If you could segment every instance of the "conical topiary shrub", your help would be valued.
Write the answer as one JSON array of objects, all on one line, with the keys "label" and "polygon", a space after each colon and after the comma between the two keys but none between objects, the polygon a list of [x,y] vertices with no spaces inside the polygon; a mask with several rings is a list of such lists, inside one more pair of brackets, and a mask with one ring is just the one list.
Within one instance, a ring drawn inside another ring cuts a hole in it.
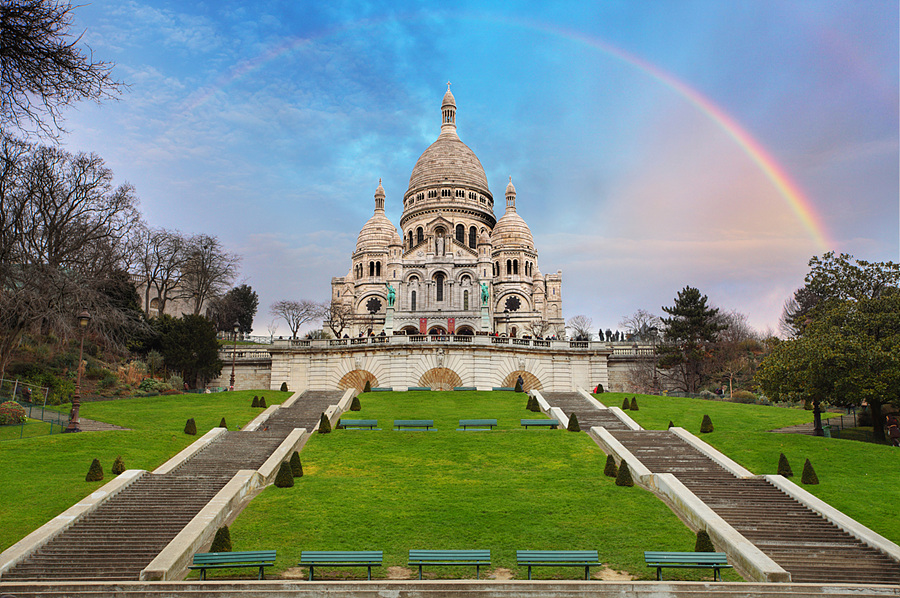
[{"label": "conical topiary shrub", "polygon": [[815,485],[819,484],[818,478],[809,459],[806,459],[803,469],[801,477],[801,483],[809,485]]},{"label": "conical topiary shrub", "polygon": [[323,434],[331,433],[332,429],[329,419],[326,416],[324,412],[321,415],[318,429],[318,433]]},{"label": "conical topiary shrub", "polygon": [[783,453],[780,453],[777,472],[779,476],[780,475],[786,477],[791,477],[794,475],[791,468],[789,463],[786,457]]},{"label": "conical topiary shrub", "polygon": [[526,406],[526,410],[534,412],[540,412],[540,407],[536,397],[530,394]]},{"label": "conical topiary shrub", "polygon": [[715,552],[715,548],[708,534],[705,530],[700,530],[697,532],[694,552]]},{"label": "conical topiary shrub", "polygon": [[630,403],[627,397],[623,400],[622,410],[626,410],[624,411],[630,410]]},{"label": "conical topiary shrub", "polygon": [[595,390],[595,394],[600,394],[604,393],[604,388],[602,384],[598,384]]},{"label": "conical topiary shrub", "polygon": [[363,393],[367,393],[372,391],[371,381],[367,379],[364,386]]},{"label": "conical topiary shrub", "polygon": [[286,461],[281,463],[280,467],[275,479],[274,484],[277,487],[281,488],[294,487],[294,482],[293,475],[289,463]]},{"label": "conical topiary shrub", "polygon": [[672,428],[675,427],[675,426],[672,420],[670,420],[668,424],[668,428]]},{"label": "conical topiary shrub", "polygon": [[607,458],[604,470],[604,476],[616,478],[618,474],[618,468],[614,457],[610,453]]},{"label": "conical topiary shrub", "polygon": [[572,414],[569,419],[567,430],[571,432],[580,432],[581,430],[579,423],[578,424],[577,414],[573,413]]},{"label": "conical topiary shrub", "polygon": [[229,528],[226,525],[218,529],[216,533],[209,552],[213,553],[226,552],[232,552],[232,545]]},{"label": "conical topiary shrub", "polygon": [[191,418],[187,420],[184,430],[184,433],[190,435],[197,435],[197,429],[196,424],[194,418]]},{"label": "conical topiary shrub", "polygon": [[620,466],[619,466],[615,483],[617,486],[632,487],[634,486],[634,482],[627,464],[623,459]]},{"label": "conical topiary shrub", "polygon": [[703,418],[700,429],[700,433],[710,433],[714,431],[713,424],[709,415],[704,415]]},{"label": "conical topiary shrub", "polygon": [[358,396],[353,396],[350,406],[350,411],[361,411],[361,404],[359,400]]},{"label": "conical topiary shrub", "polygon": [[288,386],[286,382],[283,382],[280,388],[280,391],[283,392],[288,392]]},{"label": "conical topiary shrub", "polygon": [[635,411],[639,410],[638,405],[636,399],[636,397],[632,397],[630,405],[630,410]]},{"label": "conical topiary shrub", "polygon": [[265,400],[264,396],[261,396],[259,402],[259,407],[262,408],[267,408],[266,400]]},{"label": "conical topiary shrub", "polygon": [[91,464],[88,472],[86,476],[85,480],[89,482],[95,481],[99,481],[104,479],[104,475],[102,467],[98,459],[94,459]]},{"label": "conical topiary shrub", "polygon": [[289,462],[291,469],[293,477],[302,477],[303,473],[302,464],[298,451],[294,451],[292,454]]},{"label": "conical topiary shrub", "polygon": [[516,381],[514,389],[515,392],[520,393],[524,391],[523,386],[523,382],[521,377],[518,377]]},{"label": "conical topiary shrub", "polygon": [[111,470],[113,475],[118,475],[122,473],[126,470],[125,466],[124,461],[121,455],[118,455],[115,460]]},{"label": "conical topiary shrub", "polygon": [[259,405],[259,400],[258,396],[255,395],[253,398],[251,405],[252,408],[257,408],[261,405]]},{"label": "conical topiary shrub", "polygon": [[226,421],[224,417],[222,417],[220,422],[219,427],[228,429],[227,428],[227,426]]}]

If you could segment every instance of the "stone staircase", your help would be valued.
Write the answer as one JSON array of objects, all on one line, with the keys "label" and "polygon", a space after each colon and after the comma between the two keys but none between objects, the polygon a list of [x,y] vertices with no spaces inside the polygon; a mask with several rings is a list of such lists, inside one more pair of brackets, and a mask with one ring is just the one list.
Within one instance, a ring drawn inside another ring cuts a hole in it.
[{"label": "stone staircase", "polygon": [[88,581],[137,580],[140,573],[156,556],[231,479],[238,470],[257,470],[294,428],[312,429],[327,406],[339,402],[342,391],[322,392],[307,392],[290,407],[277,410],[259,430],[250,432],[232,431],[226,432],[176,469],[164,475],[146,474],[42,547],[2,576],[2,581]]},{"label": "stone staircase", "polygon": [[618,419],[611,411],[599,409],[577,392],[541,392],[544,398],[550,406],[560,408],[569,417],[575,413],[582,431],[586,431],[595,426],[605,427],[609,430],[628,430],[627,426]]}]

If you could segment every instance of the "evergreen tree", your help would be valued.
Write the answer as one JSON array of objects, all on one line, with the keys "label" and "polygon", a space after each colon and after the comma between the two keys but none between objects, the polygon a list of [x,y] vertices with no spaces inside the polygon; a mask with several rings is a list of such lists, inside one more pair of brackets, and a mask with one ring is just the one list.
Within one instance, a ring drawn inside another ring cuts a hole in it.
[{"label": "evergreen tree", "polygon": [[196,424],[194,418],[191,418],[187,420],[184,430],[184,433],[190,435],[197,435],[197,429]]},{"label": "evergreen tree", "polygon": [[126,470],[122,456],[118,455],[115,460],[111,470],[114,475],[118,475],[122,473]]},{"label": "evergreen tree", "polygon": [[292,454],[289,462],[291,469],[293,477],[302,477],[303,473],[302,464],[298,451],[294,451]]},{"label": "evergreen tree", "polygon": [[265,400],[264,396],[261,396],[259,400],[259,407],[262,408],[267,408],[266,400]]},{"label": "evergreen tree", "polygon": [[631,400],[630,407],[631,411],[637,411],[639,410],[638,405],[636,399],[637,398],[633,396]]},{"label": "evergreen tree", "polygon": [[323,411],[320,421],[318,429],[318,433],[322,434],[326,434],[332,432],[332,427],[328,418]]},{"label": "evergreen tree", "polygon": [[364,386],[363,393],[367,393],[372,391],[371,380],[367,379]]},{"label": "evergreen tree", "polygon": [[293,475],[289,463],[285,461],[281,463],[279,470],[274,481],[274,485],[279,488],[294,487],[294,482]]},{"label": "evergreen tree", "polygon": [[618,468],[614,457],[610,453],[607,458],[604,470],[604,476],[616,478],[618,474]]},{"label": "evergreen tree", "polygon": [[209,552],[213,553],[228,552],[232,552],[232,544],[230,536],[230,532],[228,526],[218,528],[211,546]]},{"label": "evergreen tree", "polygon": [[252,408],[258,408],[260,405],[258,396],[254,395],[251,405]]},{"label": "evergreen tree", "polygon": [[523,392],[523,380],[521,376],[519,376],[516,381],[514,389],[515,392],[519,393]]},{"label": "evergreen tree", "polygon": [[715,552],[715,548],[706,530],[700,530],[697,532],[694,552]]},{"label": "evergreen tree", "polygon": [[578,424],[577,414],[572,413],[568,423],[567,430],[571,432],[580,432],[581,430],[579,423]]},{"label": "evergreen tree", "polygon": [[706,376],[704,364],[710,358],[711,346],[716,340],[718,332],[725,327],[719,323],[718,309],[707,306],[707,297],[695,288],[688,286],[678,293],[674,306],[661,308],[671,317],[662,319],[665,327],[664,342],[657,347],[660,373],[667,372],[681,390],[693,394],[698,392]]},{"label": "evergreen tree", "polygon": [[620,464],[615,482],[617,486],[632,487],[635,485],[629,469],[627,462],[623,460]]},{"label": "evergreen tree", "polygon": [[604,393],[604,388],[602,384],[598,384],[595,389],[595,394],[600,394]]},{"label": "evergreen tree", "polygon": [[222,417],[220,422],[219,427],[228,429],[227,428],[227,426],[226,421],[224,417]]},{"label": "evergreen tree", "polygon": [[700,429],[700,433],[710,433],[714,431],[713,424],[709,415],[705,414],[702,421]]},{"label": "evergreen tree", "polygon": [[675,427],[675,426],[672,420],[670,420],[668,424],[668,427],[669,429]]},{"label": "evergreen tree", "polygon": [[818,478],[809,459],[806,459],[803,469],[801,477],[801,483],[809,485],[814,485],[819,484]]},{"label": "evergreen tree", "polygon": [[288,392],[288,386],[286,382],[282,382],[280,389],[281,392]]},{"label": "evergreen tree", "polygon": [[351,404],[349,410],[352,411],[361,411],[361,404],[359,399],[357,395],[354,395],[351,401]]},{"label": "evergreen tree", "polygon": [[630,403],[627,397],[626,396],[623,400],[622,409],[624,411],[630,410]]},{"label": "evergreen tree", "polygon": [[98,459],[93,459],[88,472],[86,476],[85,480],[89,482],[94,481],[99,481],[104,479],[104,475],[102,467]]},{"label": "evergreen tree", "polygon": [[784,453],[780,453],[777,471],[779,475],[786,477],[791,477],[794,475],[791,468],[789,463]]}]

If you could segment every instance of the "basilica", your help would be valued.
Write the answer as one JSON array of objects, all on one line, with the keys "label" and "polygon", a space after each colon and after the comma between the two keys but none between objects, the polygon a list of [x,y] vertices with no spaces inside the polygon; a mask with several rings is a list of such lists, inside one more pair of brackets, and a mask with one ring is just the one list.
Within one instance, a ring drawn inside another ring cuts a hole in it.
[{"label": "basilica", "polygon": [[361,229],[347,275],[332,279],[332,306],[352,315],[346,334],[359,335],[427,334],[488,335],[540,338],[565,335],[561,301],[561,272],[543,275],[538,266],[538,253],[529,227],[516,210],[516,190],[510,178],[505,190],[505,213],[497,220],[494,211],[494,201],[484,170],[477,156],[457,135],[455,98],[448,87],[442,101],[440,134],[415,163],[404,198],[399,231],[385,215],[386,193],[380,182],[375,192],[374,214]]}]

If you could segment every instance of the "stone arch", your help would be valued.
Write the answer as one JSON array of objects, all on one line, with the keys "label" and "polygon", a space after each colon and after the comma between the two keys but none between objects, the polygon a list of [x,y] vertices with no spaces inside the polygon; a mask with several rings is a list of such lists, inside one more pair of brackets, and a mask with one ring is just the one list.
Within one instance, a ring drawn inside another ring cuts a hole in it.
[{"label": "stone arch", "polygon": [[424,387],[429,387],[433,390],[453,390],[453,388],[462,386],[462,381],[460,377],[457,373],[450,369],[449,368],[434,368],[424,373],[419,380],[419,386]]},{"label": "stone arch", "polygon": [[467,325],[463,325],[458,328],[455,333],[456,335],[460,335],[475,336],[475,331],[471,326]]},{"label": "stone arch", "polygon": [[416,326],[408,325],[403,327],[400,331],[402,334],[411,335],[419,335],[419,330]]},{"label": "stone arch", "polygon": [[366,381],[369,381],[371,387],[378,387],[378,382],[377,377],[369,371],[357,369],[346,373],[341,379],[338,384],[339,390],[345,390],[349,388],[354,388],[360,392],[364,390]]},{"label": "stone arch", "polygon": [[440,325],[433,325],[428,327],[428,335],[446,335],[447,331],[445,327]]},{"label": "stone arch", "polygon": [[504,379],[501,385],[503,387],[514,388],[518,377],[521,376],[523,380],[523,390],[527,391],[532,390],[542,390],[542,385],[538,378],[533,374],[524,370],[516,370],[509,373]]}]

